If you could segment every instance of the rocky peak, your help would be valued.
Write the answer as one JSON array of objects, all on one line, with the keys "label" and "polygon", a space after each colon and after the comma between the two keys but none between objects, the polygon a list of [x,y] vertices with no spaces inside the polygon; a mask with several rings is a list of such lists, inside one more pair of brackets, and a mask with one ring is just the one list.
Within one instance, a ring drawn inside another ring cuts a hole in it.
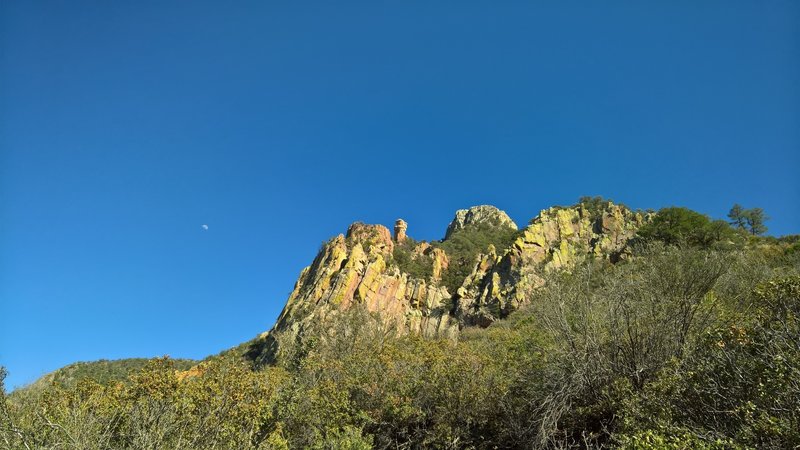
[{"label": "rocky peak", "polygon": [[[260,339],[255,358],[261,363],[275,360],[280,342],[296,342],[313,329],[322,330],[329,318],[355,305],[362,305],[402,333],[415,333],[423,335],[456,337],[461,327],[472,325],[487,326],[528,302],[532,291],[543,284],[546,272],[571,269],[587,258],[604,258],[613,262],[624,257],[628,242],[649,217],[620,205],[596,202],[588,206],[581,204],[568,208],[556,207],[541,211],[507,248],[487,248],[486,253],[478,255],[472,268],[455,292],[450,292],[440,281],[453,262],[444,249],[424,242],[415,245],[408,254],[412,261],[423,258],[432,265],[428,276],[412,275],[403,271],[395,259],[395,251],[410,242],[405,236],[407,224],[400,219],[395,223],[395,239],[384,225],[352,224],[345,235],[336,236],[323,246],[311,266],[303,269],[282,313],[272,330]],[[479,206],[457,212],[447,231],[448,237],[456,231],[475,224],[489,224],[517,229],[516,225],[503,211],[491,206]]]},{"label": "rocky peak", "polygon": [[449,225],[446,232],[445,239],[448,239],[453,233],[470,225],[483,224],[488,224],[494,226],[505,226],[517,230],[518,228],[511,218],[503,211],[491,205],[480,205],[456,211],[454,218]]},{"label": "rocky peak", "polygon": [[367,224],[360,222],[356,222],[351,224],[347,231],[346,238],[352,244],[358,243],[362,246],[364,250],[368,250],[373,247],[385,253],[392,253],[394,245],[389,229],[383,225],[375,224]]}]

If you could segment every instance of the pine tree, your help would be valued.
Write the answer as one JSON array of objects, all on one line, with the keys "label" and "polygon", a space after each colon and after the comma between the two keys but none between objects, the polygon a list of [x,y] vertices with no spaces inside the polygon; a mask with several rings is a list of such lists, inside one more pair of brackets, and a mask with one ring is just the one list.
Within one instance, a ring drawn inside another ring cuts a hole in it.
[{"label": "pine tree", "polygon": [[746,210],[742,206],[738,204],[734,204],[730,210],[728,214],[729,219],[729,223],[733,226],[738,229],[745,229],[747,223],[746,218]]},{"label": "pine tree", "polygon": [[745,230],[753,235],[760,235],[766,232],[767,228],[764,223],[764,222],[770,218],[766,216],[762,208],[745,209],[740,204],[734,204],[728,214],[729,222],[732,226],[738,229]]},{"label": "pine tree", "polygon": [[745,210],[745,217],[747,228],[752,235],[760,235],[766,232],[767,228],[764,223],[765,221],[769,219],[765,214],[762,208],[753,208],[751,209]]}]

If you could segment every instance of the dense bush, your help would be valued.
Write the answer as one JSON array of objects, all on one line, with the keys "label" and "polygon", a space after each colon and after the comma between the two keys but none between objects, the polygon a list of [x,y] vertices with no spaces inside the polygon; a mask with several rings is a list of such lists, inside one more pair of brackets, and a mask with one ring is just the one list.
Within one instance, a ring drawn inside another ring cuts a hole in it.
[{"label": "dense bush", "polygon": [[[578,202],[576,206],[582,207],[588,211],[592,217],[600,217],[603,212],[605,212],[608,208],[609,203],[615,203],[610,199],[606,199],[601,196],[584,196],[579,198]],[[626,207],[623,203],[616,203],[617,206]]]},{"label": "dense bush", "polygon": [[414,248],[418,245],[417,241],[407,237],[404,242],[395,245],[389,265],[395,264],[401,272],[406,273],[413,278],[427,279],[432,275],[433,267],[433,259],[426,255],[414,254]]},{"label": "dense bush", "polygon": [[[46,377],[43,381],[50,382],[64,386],[73,386],[80,381],[88,379],[101,384],[109,384],[117,382],[126,382],[130,375],[137,373],[149,364],[151,360],[144,358],[130,358],[115,360],[101,360],[89,362],[79,362],[71,364],[59,369]],[[171,361],[177,370],[187,370],[199,362],[187,359],[172,359]]]},{"label": "dense bush", "polygon": [[740,447],[785,449],[800,447],[800,334],[800,277],[795,276],[762,283],[754,291],[747,309],[739,311],[738,317],[720,323],[705,332],[687,357],[673,362],[640,396],[630,399],[628,407],[629,425],[638,434],[651,430],[661,430],[662,436],[675,436],[682,433],[711,441],[735,444]]},{"label": "dense bush", "polygon": [[704,248],[710,248],[723,244],[735,244],[743,239],[725,221],[719,220],[713,221],[704,215],[683,207],[670,207],[659,210],[648,224],[639,229],[638,235],[646,241],[658,241],[672,245],[686,245]]},{"label": "dense bush", "polygon": [[272,368],[256,373],[242,364],[223,361],[200,364],[191,374],[176,371],[174,361],[165,358],[150,361],[147,366],[130,378],[129,382],[105,385],[85,379],[70,387],[52,384],[45,389],[16,392],[8,399],[3,398],[3,428],[0,432],[8,448],[78,448],[82,449],[123,448],[139,449],[150,448],[224,449],[233,448],[258,448],[282,438],[272,419],[272,406],[276,392],[284,375],[283,370]]},{"label": "dense bush", "polygon": [[486,224],[471,224],[470,225],[453,233],[448,239],[440,242],[434,242],[433,245],[443,249],[449,257],[449,267],[442,275],[442,284],[448,288],[449,292],[453,293],[471,272],[476,261],[478,254],[487,252],[490,245],[500,253],[511,245],[520,233],[509,227]]}]

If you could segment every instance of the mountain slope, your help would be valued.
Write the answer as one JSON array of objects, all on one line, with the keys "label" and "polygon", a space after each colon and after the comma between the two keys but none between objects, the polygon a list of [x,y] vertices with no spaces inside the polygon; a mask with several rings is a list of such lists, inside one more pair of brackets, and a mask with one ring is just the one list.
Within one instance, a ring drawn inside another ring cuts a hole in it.
[{"label": "mountain slope", "polygon": [[[128,358],[116,360],[101,360],[86,362],[76,362],[60,368],[41,377],[24,389],[35,389],[40,386],[51,384],[55,384],[66,387],[75,386],[80,380],[89,379],[102,384],[107,384],[126,381],[129,376],[142,370],[151,359],[145,358]],[[175,370],[186,370],[198,363],[198,361],[187,359],[174,359]]]}]

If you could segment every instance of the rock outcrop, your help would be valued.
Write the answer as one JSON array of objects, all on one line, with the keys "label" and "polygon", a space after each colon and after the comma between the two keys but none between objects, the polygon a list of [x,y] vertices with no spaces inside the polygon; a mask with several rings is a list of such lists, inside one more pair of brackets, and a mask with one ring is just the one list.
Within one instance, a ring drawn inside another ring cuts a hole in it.
[{"label": "rock outcrop", "polygon": [[395,243],[401,244],[405,241],[407,237],[406,233],[408,226],[406,222],[402,219],[397,219],[394,226],[395,238]]},{"label": "rock outcrop", "polygon": [[[456,337],[459,325],[450,315],[450,307],[445,304],[452,297],[446,289],[429,280],[414,278],[400,271],[397,267],[387,265],[394,247],[387,228],[381,225],[369,225],[357,223],[351,226],[346,236],[339,235],[325,244],[311,265],[302,271],[284,309],[272,330],[265,337],[264,349],[257,359],[261,364],[273,361],[277,355],[279,336],[283,342],[290,341],[314,328],[317,324],[325,322],[328,318],[357,304],[363,305],[369,312],[376,313],[385,324],[395,328],[398,333],[416,333],[426,336],[443,336]],[[446,267],[446,257],[444,262],[440,259],[440,267]]]},{"label": "rock outcrop", "polygon": [[455,217],[448,227],[445,236],[445,240],[449,238],[455,232],[464,228],[469,225],[486,224],[493,226],[505,226],[517,230],[518,228],[511,218],[503,211],[493,206],[487,205],[482,205],[456,211]]},{"label": "rock outcrop", "polygon": [[601,211],[590,211],[580,205],[568,208],[555,207],[544,210],[522,231],[521,235],[503,255],[496,255],[493,248],[478,261],[473,272],[456,292],[456,306],[454,314],[463,324],[484,326],[507,315],[527,302],[533,290],[543,284],[545,274],[556,270],[570,269],[588,258],[600,258],[615,262],[626,257],[628,243],[642,225],[649,220],[649,216],[609,202]]},{"label": "rock outcrop", "polygon": [[432,259],[432,273],[431,278],[436,282],[440,281],[444,271],[448,269],[449,265],[449,259],[445,251],[439,248],[432,248],[428,254]]},{"label": "rock outcrop", "polygon": [[[559,270],[568,270],[588,258],[600,258],[615,262],[626,257],[628,242],[649,217],[610,202],[591,211],[580,205],[567,208],[556,207],[544,210],[523,229],[509,248],[496,250],[492,245],[476,258],[474,268],[453,294],[439,283],[450,264],[450,257],[439,245],[421,242],[410,251],[410,259],[430,258],[432,267],[428,277],[412,276],[401,271],[393,258],[394,248],[404,244],[407,224],[399,219],[395,225],[395,238],[383,225],[352,224],[345,235],[339,235],[325,244],[311,265],[302,271],[282,313],[271,331],[263,335],[256,361],[263,363],[275,361],[279,342],[293,342],[337,314],[355,305],[362,305],[400,333],[415,333],[423,335],[455,338],[463,326],[486,326],[507,315],[527,302],[533,290],[541,286],[547,273]],[[506,213],[492,206],[479,206],[457,212],[447,231],[448,238],[456,231],[475,224],[517,228]]]}]

